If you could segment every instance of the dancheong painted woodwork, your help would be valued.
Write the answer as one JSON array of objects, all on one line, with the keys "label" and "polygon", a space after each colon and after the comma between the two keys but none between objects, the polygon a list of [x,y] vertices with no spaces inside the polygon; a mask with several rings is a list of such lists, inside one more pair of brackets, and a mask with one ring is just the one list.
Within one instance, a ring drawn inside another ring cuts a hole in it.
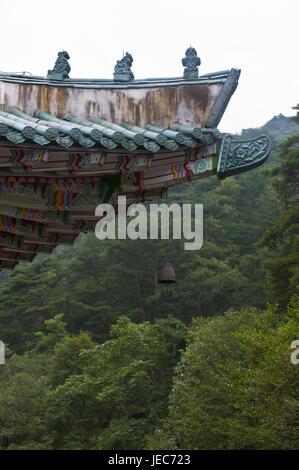
[{"label": "dancheong painted woodwork", "polygon": [[166,187],[212,175],[222,178],[251,169],[265,162],[270,150],[270,140],[264,135],[250,141],[238,141],[217,131],[217,126],[238,83],[240,71],[235,69],[198,76],[200,61],[194,48],[190,47],[182,60],[184,68],[183,77],[146,79],[135,79],[132,71],[133,57],[128,52],[115,64],[113,80],[70,78],[69,54],[65,51],[60,52],[54,65],[46,77],[21,74],[0,74],[0,269],[13,269],[18,262],[31,261],[38,253],[50,253],[58,244],[71,244],[80,232],[93,231],[96,223],[95,208],[103,202],[116,203],[118,195],[127,195],[127,204],[159,198]]}]

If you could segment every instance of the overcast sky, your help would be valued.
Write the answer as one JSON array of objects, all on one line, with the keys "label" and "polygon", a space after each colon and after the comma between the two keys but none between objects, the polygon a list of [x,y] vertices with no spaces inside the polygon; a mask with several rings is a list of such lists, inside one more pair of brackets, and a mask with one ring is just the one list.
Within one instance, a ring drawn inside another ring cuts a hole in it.
[{"label": "overcast sky", "polygon": [[292,107],[299,102],[299,61],[298,44],[299,0],[161,0],[52,0],[48,2],[33,0],[0,0],[1,27],[0,32],[1,43],[0,70],[6,72],[28,71],[38,75],[46,75],[48,69],[53,67],[58,51],[65,49],[70,54],[71,77],[82,78],[112,78],[115,61],[121,58],[123,51],[129,51],[135,60],[132,69],[136,78],[181,76],[183,72],[181,61],[189,44],[195,47],[201,59],[200,74],[233,68],[241,68],[241,74],[238,87],[230,102],[219,127],[220,131],[239,132],[244,128],[260,126],[277,114],[294,115]]}]

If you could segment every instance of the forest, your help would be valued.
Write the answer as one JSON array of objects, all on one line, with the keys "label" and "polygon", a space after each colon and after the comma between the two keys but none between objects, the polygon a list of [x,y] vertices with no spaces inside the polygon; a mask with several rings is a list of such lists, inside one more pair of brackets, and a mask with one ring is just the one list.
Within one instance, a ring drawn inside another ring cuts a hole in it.
[{"label": "forest", "polygon": [[6,344],[6,363],[0,367],[0,450],[50,450],[211,449],[297,449],[299,440],[298,391],[298,366],[291,362],[291,343],[298,338],[299,313],[298,290],[299,215],[298,198],[299,119],[278,115],[259,129],[243,129],[239,139],[265,134],[271,138],[272,150],[266,164],[249,172],[219,180],[215,176],[176,186],[168,190],[168,202],[203,204],[204,222],[204,245],[199,251],[184,251],[183,240],[168,240],[168,260],[174,266],[178,282],[167,289],[155,282],[157,271],[166,259],[164,240],[98,240],[94,233],[80,235],[72,246],[58,247],[51,256],[41,255],[31,264],[22,264],[12,272],[0,271],[0,339]]}]

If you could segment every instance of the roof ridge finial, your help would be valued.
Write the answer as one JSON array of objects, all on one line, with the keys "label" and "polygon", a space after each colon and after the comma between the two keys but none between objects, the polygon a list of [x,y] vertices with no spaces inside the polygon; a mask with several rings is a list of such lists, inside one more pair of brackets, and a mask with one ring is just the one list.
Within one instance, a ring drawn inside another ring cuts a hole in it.
[{"label": "roof ridge finial", "polygon": [[190,44],[190,47],[186,50],[185,55],[186,56],[182,59],[182,63],[185,68],[184,71],[184,78],[190,80],[194,79],[198,79],[198,67],[201,63],[201,59],[197,56],[197,52],[195,48],[193,48]]},{"label": "roof ridge finial", "polygon": [[133,59],[132,55],[127,52],[126,53],[121,60],[118,60],[114,68],[114,80],[117,81],[130,81],[134,79],[134,76],[131,70],[132,62],[133,64]]},{"label": "roof ridge finial", "polygon": [[55,63],[54,67],[52,70],[48,70],[48,77],[51,79],[56,80],[60,80],[69,79],[69,73],[71,69],[70,65],[68,61],[70,57],[67,51],[63,50],[60,52],[58,52],[58,56]]}]

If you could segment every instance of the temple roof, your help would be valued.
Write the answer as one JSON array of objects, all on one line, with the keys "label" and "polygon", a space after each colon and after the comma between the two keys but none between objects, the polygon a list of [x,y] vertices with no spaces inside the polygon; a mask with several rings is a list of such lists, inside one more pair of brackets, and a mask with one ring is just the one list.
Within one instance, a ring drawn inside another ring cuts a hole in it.
[{"label": "temple roof", "polygon": [[126,205],[160,198],[169,186],[214,175],[221,178],[252,169],[262,164],[268,156],[270,149],[269,139],[265,136],[241,142],[219,132],[217,127],[238,84],[240,69],[231,69],[199,76],[198,67],[201,62],[195,49],[190,46],[181,62],[184,67],[183,77],[165,78],[135,79],[132,69],[133,57],[127,52],[115,65],[113,79],[82,79],[70,78],[69,53],[60,51],[53,68],[44,76],[0,72],[0,269],[13,269],[20,262],[31,262],[38,253],[50,253],[59,244],[72,244],[79,233],[93,231],[98,220],[96,208],[103,203],[110,202],[117,212],[119,195],[126,196]]}]

